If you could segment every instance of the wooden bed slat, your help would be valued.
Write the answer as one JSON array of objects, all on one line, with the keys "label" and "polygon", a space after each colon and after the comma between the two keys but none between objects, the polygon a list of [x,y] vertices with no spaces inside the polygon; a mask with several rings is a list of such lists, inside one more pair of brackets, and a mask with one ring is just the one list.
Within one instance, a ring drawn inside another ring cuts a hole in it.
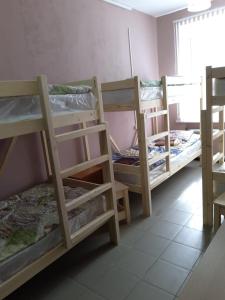
[{"label": "wooden bed slat", "polygon": [[169,132],[168,131],[164,131],[158,134],[154,135],[153,135],[149,137],[147,137],[147,138],[149,142],[154,142],[152,141],[158,140],[165,137],[169,135]]},{"label": "wooden bed slat", "polygon": [[219,78],[217,79],[221,78],[225,78],[225,68],[223,67],[219,67],[215,68],[211,68],[212,72],[211,71],[212,77],[213,78]]},{"label": "wooden bed slat", "polygon": [[90,134],[95,133],[106,130],[106,126],[101,124],[102,125],[98,125],[90,127],[84,128],[86,129],[81,129],[70,132],[65,133],[57,135],[56,136],[56,141],[60,143],[69,140],[74,139]]},{"label": "wooden bed slat", "polygon": [[216,113],[220,112],[224,110],[224,108],[220,106],[216,107],[213,107],[212,112],[212,113]]},{"label": "wooden bed slat", "polygon": [[214,96],[210,97],[212,98],[212,104],[210,105],[217,106],[224,106],[225,104],[225,95],[223,96]]},{"label": "wooden bed slat", "polygon": [[156,112],[150,113],[148,113],[147,116],[148,120],[150,118],[152,118],[164,115],[168,113],[168,111],[166,110],[161,110]]},{"label": "wooden bed slat", "polygon": [[69,201],[70,202],[66,203],[66,208],[68,212],[91,200],[100,195],[108,190],[112,188],[112,183],[105,183],[84,194],[77,198]]},{"label": "wooden bed slat", "polygon": [[170,172],[164,172],[164,173],[158,176],[151,181],[150,182],[151,187],[152,189],[159,185],[161,183],[169,177],[170,177]]},{"label": "wooden bed slat", "polygon": [[131,89],[135,87],[135,83],[134,78],[132,78],[128,79],[119,81],[112,82],[102,83],[102,92],[110,91],[114,91],[124,89]]},{"label": "wooden bed slat", "polygon": [[213,140],[215,140],[221,137],[222,135],[223,137],[224,131],[220,130],[214,134],[213,135]]},{"label": "wooden bed slat", "polygon": [[109,160],[110,159],[109,155],[103,155],[99,157],[76,165],[72,167],[66,169],[62,171],[61,170],[61,174],[62,178],[65,178],[71,176],[75,174],[83,171],[96,165],[101,164]]},{"label": "wooden bed slat", "polygon": [[88,236],[99,228],[112,218],[115,214],[115,211],[113,210],[109,210],[95,219],[91,222],[84,226],[79,230],[73,234],[71,236],[73,246],[77,244],[82,240]]},{"label": "wooden bed slat", "polygon": [[[38,84],[37,86],[37,81],[0,81],[0,101],[3,100],[10,100],[10,96],[11,97],[24,96],[31,96],[38,95],[39,93]],[[5,97],[9,97],[9,98],[3,98]]]},{"label": "wooden bed slat", "polygon": [[212,164],[214,165],[220,160],[221,160],[222,157],[223,159],[223,153],[217,152],[219,153],[217,153],[214,155],[213,156]]}]

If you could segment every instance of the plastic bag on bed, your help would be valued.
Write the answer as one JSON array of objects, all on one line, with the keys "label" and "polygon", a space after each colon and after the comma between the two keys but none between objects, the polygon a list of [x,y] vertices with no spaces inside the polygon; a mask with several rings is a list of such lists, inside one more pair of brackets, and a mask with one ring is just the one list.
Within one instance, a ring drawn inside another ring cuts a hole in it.
[{"label": "plastic bag on bed", "polygon": [[[0,101],[0,121],[10,120],[12,119],[16,119],[20,120],[28,118],[28,119],[40,117],[41,113],[40,100],[38,96],[31,97],[29,96],[22,96],[20,97],[10,97],[10,99]],[[50,95],[49,98],[51,110],[53,113],[57,113],[70,112],[84,110],[91,110],[96,108],[96,99],[92,92],[87,92],[89,93],[76,94],[54,95]]]}]

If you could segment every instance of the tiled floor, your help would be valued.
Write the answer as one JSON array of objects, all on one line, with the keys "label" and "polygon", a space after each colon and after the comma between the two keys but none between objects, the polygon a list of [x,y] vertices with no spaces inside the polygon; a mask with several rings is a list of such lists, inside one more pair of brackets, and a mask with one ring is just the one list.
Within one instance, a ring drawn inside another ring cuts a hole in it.
[{"label": "tiled floor", "polygon": [[208,244],[211,236],[210,232],[202,227],[201,200],[201,171],[198,163],[194,162],[154,190],[152,194],[154,215],[150,218],[144,219],[140,216],[141,207],[137,197],[131,196],[132,220],[131,226],[121,225],[121,246],[115,247],[108,243],[108,235],[102,232],[90,237],[84,241],[9,297],[8,300],[20,299],[33,300],[40,299],[59,300],[63,299],[90,300],[169,300],[176,299]]}]

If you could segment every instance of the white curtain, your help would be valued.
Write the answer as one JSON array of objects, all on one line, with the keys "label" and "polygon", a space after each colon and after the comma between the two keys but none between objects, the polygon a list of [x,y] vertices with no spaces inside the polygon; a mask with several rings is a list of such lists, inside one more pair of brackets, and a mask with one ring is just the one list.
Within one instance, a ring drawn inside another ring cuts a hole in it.
[{"label": "white curtain", "polygon": [[[174,22],[176,45],[176,62],[178,75],[188,77],[192,80],[195,80],[201,76],[205,76],[205,67],[208,65],[215,66],[225,66],[225,7],[223,7],[180,20]],[[187,104],[187,101],[180,103],[179,112],[179,119],[184,122],[194,122],[199,121],[199,113],[196,111],[200,109],[196,104],[195,100],[190,97]]]}]

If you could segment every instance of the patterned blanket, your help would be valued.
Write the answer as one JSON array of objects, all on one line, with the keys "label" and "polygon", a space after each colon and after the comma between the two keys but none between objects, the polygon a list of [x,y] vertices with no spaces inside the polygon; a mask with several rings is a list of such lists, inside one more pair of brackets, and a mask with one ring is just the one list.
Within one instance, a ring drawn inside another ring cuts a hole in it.
[{"label": "patterned blanket", "polygon": [[[22,193],[13,196],[4,201],[0,201],[0,262],[41,239],[58,226],[59,222],[57,207],[57,204],[55,200],[55,194],[53,186],[49,184],[40,184]],[[103,196],[99,196],[76,209],[72,211],[68,214],[71,233],[74,232],[92,220],[96,216],[105,211],[105,204]],[[87,190],[81,187],[73,188],[66,186],[65,185],[64,190],[66,201],[74,199],[87,192]]]}]

